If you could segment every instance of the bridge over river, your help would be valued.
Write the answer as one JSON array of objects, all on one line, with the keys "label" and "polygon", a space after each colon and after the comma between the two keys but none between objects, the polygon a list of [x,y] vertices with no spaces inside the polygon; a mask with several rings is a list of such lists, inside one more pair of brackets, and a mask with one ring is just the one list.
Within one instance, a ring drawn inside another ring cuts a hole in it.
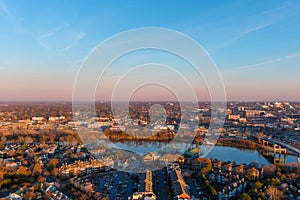
[{"label": "bridge over river", "polygon": [[286,156],[287,152],[294,154],[297,158],[298,163],[298,167],[300,167],[300,148],[296,146],[291,145],[284,142],[279,141],[269,138],[265,137],[259,138],[255,135],[251,133],[251,137],[255,139],[261,144],[264,151],[263,155],[269,155],[269,156],[273,155],[274,159],[274,164],[281,165],[286,165]]}]

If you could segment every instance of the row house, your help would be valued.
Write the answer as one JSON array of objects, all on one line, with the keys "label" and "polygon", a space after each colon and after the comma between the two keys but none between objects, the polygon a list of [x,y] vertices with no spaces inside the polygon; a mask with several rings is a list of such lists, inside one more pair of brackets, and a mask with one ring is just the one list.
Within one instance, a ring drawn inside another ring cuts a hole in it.
[{"label": "row house", "polygon": [[187,185],[183,179],[181,172],[181,170],[178,164],[170,164],[168,167],[168,174],[171,185],[173,196],[173,200],[185,200],[192,199],[192,197],[190,193],[189,192]]},{"label": "row house", "polygon": [[221,200],[226,200],[239,197],[244,191],[246,187],[247,183],[242,180],[239,180],[232,183],[227,185],[228,186],[224,186],[222,190],[218,192],[218,199]]},{"label": "row house", "polygon": [[76,162],[73,164],[63,164],[60,168],[60,172],[63,177],[77,176],[79,175],[81,176],[89,174],[94,174],[99,173],[99,172],[104,170],[105,166],[104,164],[97,160],[93,160],[84,162],[80,161]]},{"label": "row house", "polygon": [[207,167],[210,163],[211,165],[211,159],[205,158],[197,158],[193,160],[190,163],[190,168],[194,170],[200,170],[205,167]]}]

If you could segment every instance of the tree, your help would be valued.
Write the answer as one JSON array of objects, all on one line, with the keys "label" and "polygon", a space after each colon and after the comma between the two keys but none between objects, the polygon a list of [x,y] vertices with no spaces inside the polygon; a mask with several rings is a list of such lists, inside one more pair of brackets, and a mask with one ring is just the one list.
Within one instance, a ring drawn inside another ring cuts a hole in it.
[{"label": "tree", "polygon": [[277,178],[272,178],[269,180],[269,184],[272,185],[280,185],[281,184],[280,179],[276,177]]},{"label": "tree", "polygon": [[247,179],[251,181],[254,181],[255,179],[255,178],[252,174],[248,173],[246,176]]},{"label": "tree", "polygon": [[37,161],[34,166],[33,173],[34,177],[36,175],[40,175],[42,172],[42,167],[40,163],[38,162],[40,161]]},{"label": "tree", "polygon": [[23,199],[35,199],[36,198],[36,194],[33,192],[28,191],[24,194]]},{"label": "tree", "polygon": [[7,154],[9,157],[13,157],[16,156],[16,151],[13,149],[12,149],[8,151]]},{"label": "tree", "polygon": [[26,144],[30,143],[34,142],[33,141],[32,137],[28,136],[27,135],[24,139],[24,141]]},{"label": "tree", "polygon": [[100,199],[102,195],[100,192],[96,192],[94,195],[94,199]]},{"label": "tree", "polygon": [[43,172],[43,176],[46,177],[50,176],[50,172],[46,170],[46,171]]},{"label": "tree", "polygon": [[47,142],[47,139],[45,135],[42,135],[40,139],[40,142],[44,144]]},{"label": "tree", "polygon": [[11,179],[5,179],[1,181],[0,184],[0,188],[3,188],[8,186],[8,188],[11,184]]},{"label": "tree", "polygon": [[49,135],[49,137],[50,143],[54,143],[55,139],[55,136],[56,135],[53,134]]},{"label": "tree", "polygon": [[242,194],[239,199],[240,200],[252,200],[252,198],[246,193],[242,193]]},{"label": "tree", "polygon": [[263,185],[261,182],[257,181],[255,184],[255,189],[259,190]]},{"label": "tree", "polygon": [[56,159],[54,158],[52,159],[48,162],[46,166],[48,171],[50,172],[55,168],[56,168],[57,165],[59,161]]},{"label": "tree", "polygon": [[1,141],[5,144],[7,140],[6,136],[2,136],[1,139]]},{"label": "tree", "polygon": [[210,172],[212,168],[212,163],[210,162],[206,164],[208,165],[207,166],[203,168],[202,168],[201,172],[204,174],[206,174]]},{"label": "tree", "polygon": [[216,190],[213,186],[209,186],[211,194],[212,194],[212,196],[216,197],[218,194]]},{"label": "tree", "polygon": [[18,142],[23,143],[24,143],[25,138],[23,136],[19,135],[18,138]]},{"label": "tree", "polygon": [[266,200],[267,199],[265,193],[263,192],[259,192],[258,197],[259,198],[262,200]]},{"label": "tree", "polygon": [[37,179],[38,182],[41,183],[45,182],[46,180],[46,178],[42,176],[39,176]]},{"label": "tree", "polygon": [[4,178],[4,172],[1,168],[0,170],[0,180],[1,182]]},{"label": "tree", "polygon": [[22,166],[20,166],[16,172],[17,175],[22,175],[27,176],[27,177],[31,175],[31,172],[29,168]]},{"label": "tree", "polygon": [[8,139],[4,136],[2,136],[0,142],[0,148],[3,148],[7,140]]},{"label": "tree", "polygon": [[270,186],[266,191],[267,196],[271,199],[274,200],[279,200],[283,199],[284,196],[282,191],[281,191],[277,188],[274,186]]},{"label": "tree", "polygon": [[56,177],[57,176],[59,172],[58,167],[57,169],[56,167],[52,169],[51,174],[52,176]]}]

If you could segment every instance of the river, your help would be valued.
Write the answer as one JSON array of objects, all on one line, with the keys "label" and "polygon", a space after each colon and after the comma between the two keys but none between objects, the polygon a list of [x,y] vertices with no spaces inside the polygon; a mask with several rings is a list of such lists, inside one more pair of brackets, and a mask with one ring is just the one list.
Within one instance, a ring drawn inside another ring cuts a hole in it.
[{"label": "river", "polygon": [[[215,158],[219,160],[228,161],[233,161],[237,163],[238,164],[244,164],[242,163],[248,164],[254,161],[256,161],[260,164],[270,164],[270,162],[261,154],[256,150],[242,149],[240,149],[235,147],[219,146],[215,146],[209,153],[206,157],[211,158]],[[297,158],[296,157],[291,155],[287,155],[286,159],[287,163],[297,162]]]},{"label": "river", "polygon": [[[215,146],[211,148],[211,151],[204,157],[215,159],[226,161],[233,161],[237,163],[238,164],[249,164],[254,161],[257,161],[260,165],[263,164],[270,164],[270,163],[261,153],[256,150],[248,149],[242,149],[234,147],[222,146]],[[166,143],[162,142],[140,142],[129,141],[125,142],[119,142],[115,143],[118,147],[124,149],[135,152],[141,152],[143,151],[144,153],[149,152],[155,151],[160,148],[166,145]],[[293,163],[297,162],[297,157],[291,155],[287,155],[286,159],[287,163]]]}]

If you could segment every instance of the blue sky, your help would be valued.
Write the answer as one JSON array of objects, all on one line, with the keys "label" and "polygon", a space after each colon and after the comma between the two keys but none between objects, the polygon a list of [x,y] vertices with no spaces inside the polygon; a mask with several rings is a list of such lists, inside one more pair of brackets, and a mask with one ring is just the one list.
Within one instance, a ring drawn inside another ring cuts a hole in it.
[{"label": "blue sky", "polygon": [[300,1],[294,1],[171,1],[52,1],[20,1],[15,0],[9,1],[0,0],[0,87],[1,91],[0,100],[71,100],[73,83],[81,62],[95,46],[110,36],[129,29],[144,27],[162,27],[177,30],[193,38],[206,49],[220,70],[223,77],[228,100],[300,100],[300,93],[296,91],[300,83],[299,75],[300,69]]}]

